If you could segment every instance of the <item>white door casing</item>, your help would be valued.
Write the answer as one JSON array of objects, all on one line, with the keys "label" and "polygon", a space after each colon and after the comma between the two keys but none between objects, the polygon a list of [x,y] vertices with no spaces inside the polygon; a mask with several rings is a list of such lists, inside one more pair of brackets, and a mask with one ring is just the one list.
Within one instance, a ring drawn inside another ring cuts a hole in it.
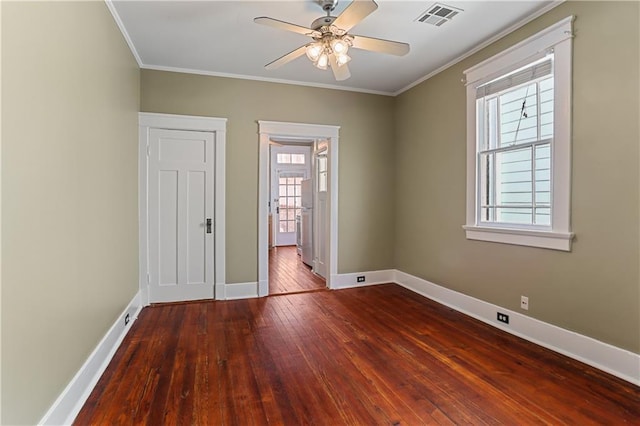
[{"label": "white door casing", "polygon": [[[139,155],[140,285],[143,303],[204,299],[225,298],[224,161],[225,155],[226,119],[163,114],[139,113]],[[207,218],[211,219],[211,233],[207,233]]]},{"label": "white door casing", "polygon": [[258,121],[259,131],[259,188],[258,211],[258,296],[268,296],[268,220],[270,191],[269,166],[269,148],[271,139],[279,139],[294,138],[320,140],[327,140],[328,177],[327,208],[329,212],[326,230],[326,245],[327,249],[326,280],[327,288],[334,288],[332,284],[337,274],[337,241],[338,223],[337,219],[338,203],[338,158],[339,126],[265,121]]}]

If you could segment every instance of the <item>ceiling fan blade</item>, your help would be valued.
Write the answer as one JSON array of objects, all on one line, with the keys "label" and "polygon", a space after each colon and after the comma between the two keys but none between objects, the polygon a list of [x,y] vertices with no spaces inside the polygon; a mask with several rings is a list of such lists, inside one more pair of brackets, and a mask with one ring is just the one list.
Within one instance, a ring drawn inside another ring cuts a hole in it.
[{"label": "ceiling fan blade", "polygon": [[374,0],[354,0],[336,19],[333,23],[335,26],[347,32],[370,14],[376,10],[378,6]]},{"label": "ceiling fan blade", "polygon": [[410,50],[409,44],[400,42],[356,35],[350,35],[353,37],[352,46],[355,48],[400,56],[406,55]]},{"label": "ceiling fan blade", "polygon": [[334,75],[336,81],[342,81],[348,79],[351,75],[348,67],[346,63],[341,66],[338,65],[335,55],[331,54],[329,57],[330,65]]},{"label": "ceiling fan blade", "polygon": [[320,33],[309,28],[267,17],[256,17],[253,22],[260,24],[280,29],[297,33],[304,35],[315,37],[316,36],[321,36]]},{"label": "ceiling fan blade", "polygon": [[295,59],[305,54],[306,45],[298,48],[288,53],[274,61],[264,66],[266,69],[270,70],[278,68]]}]

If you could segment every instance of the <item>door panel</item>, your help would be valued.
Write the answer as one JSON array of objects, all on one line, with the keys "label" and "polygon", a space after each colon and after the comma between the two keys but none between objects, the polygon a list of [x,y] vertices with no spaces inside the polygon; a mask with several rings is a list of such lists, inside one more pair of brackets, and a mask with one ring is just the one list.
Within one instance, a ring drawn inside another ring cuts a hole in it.
[{"label": "door panel", "polygon": [[213,280],[214,276],[214,234],[207,233],[206,218],[213,218],[214,198],[214,134],[206,132],[151,129],[149,143],[149,295],[150,302],[164,302],[214,298]]},{"label": "door panel", "polygon": [[159,170],[159,181],[158,194],[159,200],[158,223],[159,243],[157,249],[160,270],[159,285],[176,285],[178,282],[178,266],[177,262],[178,242],[178,172],[174,170]]},{"label": "door panel", "polygon": [[187,283],[191,284],[205,282],[206,271],[205,256],[206,252],[205,248],[207,234],[202,230],[206,227],[203,219],[206,215],[205,201],[206,199],[206,172],[192,171],[188,175],[188,201],[189,205],[188,212],[189,217],[188,222],[187,273],[188,271]]}]

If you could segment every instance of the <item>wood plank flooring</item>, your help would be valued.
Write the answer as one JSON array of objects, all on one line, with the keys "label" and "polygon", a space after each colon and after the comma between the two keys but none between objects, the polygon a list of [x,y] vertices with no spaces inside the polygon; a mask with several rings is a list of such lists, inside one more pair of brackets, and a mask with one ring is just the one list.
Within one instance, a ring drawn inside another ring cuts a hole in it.
[{"label": "wood plank flooring", "polygon": [[544,424],[607,425],[640,424],[640,388],[612,376],[508,334],[392,284],[343,290],[305,293],[257,299],[176,304],[147,307],[142,312],[75,421],[79,425],[131,424],[166,425],[420,425],[428,424],[517,425]]},{"label": "wood plank flooring", "polygon": [[312,272],[310,267],[304,264],[301,260],[296,251],[296,246],[280,246],[269,249],[269,295],[284,294],[315,290],[325,289],[326,285],[325,280]]}]

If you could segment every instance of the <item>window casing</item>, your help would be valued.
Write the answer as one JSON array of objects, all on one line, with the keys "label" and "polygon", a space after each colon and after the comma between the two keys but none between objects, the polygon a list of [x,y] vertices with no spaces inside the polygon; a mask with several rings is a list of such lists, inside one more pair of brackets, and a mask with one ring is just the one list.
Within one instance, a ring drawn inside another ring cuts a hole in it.
[{"label": "window casing", "polygon": [[467,222],[464,228],[468,239],[488,241],[547,248],[569,251],[573,234],[570,230],[570,201],[571,79],[572,17],[570,17],[464,72],[467,78]]}]

